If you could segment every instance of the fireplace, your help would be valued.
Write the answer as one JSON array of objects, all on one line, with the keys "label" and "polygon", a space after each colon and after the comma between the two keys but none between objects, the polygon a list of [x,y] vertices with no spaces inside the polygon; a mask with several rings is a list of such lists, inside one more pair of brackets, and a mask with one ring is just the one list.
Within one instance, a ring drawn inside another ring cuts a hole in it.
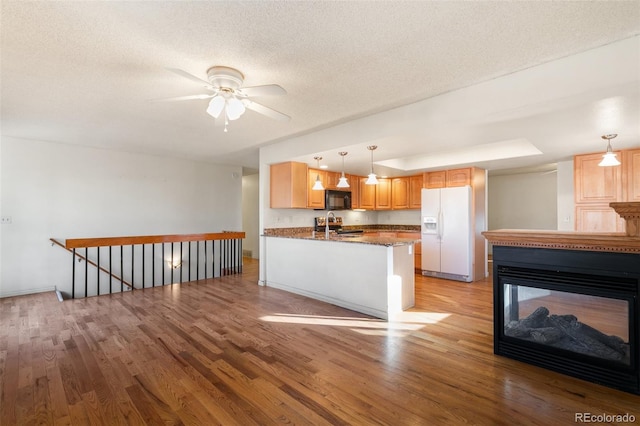
[{"label": "fireplace", "polygon": [[[494,329],[494,353],[500,355],[631,393],[640,394],[640,348],[639,321],[640,253],[617,249],[610,251],[595,251],[598,244],[586,248],[584,244],[574,245],[580,249],[572,250],[573,244],[553,245],[546,239],[544,243],[493,241]],[[635,249],[640,250],[640,241],[635,239]]]}]

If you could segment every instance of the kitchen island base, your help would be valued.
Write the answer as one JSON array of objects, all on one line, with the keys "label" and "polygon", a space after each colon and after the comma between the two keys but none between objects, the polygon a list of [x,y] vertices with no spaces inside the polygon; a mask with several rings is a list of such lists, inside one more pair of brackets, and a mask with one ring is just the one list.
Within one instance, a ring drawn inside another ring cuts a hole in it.
[{"label": "kitchen island base", "polygon": [[358,243],[344,240],[306,239],[266,237],[266,273],[265,285],[302,295],[386,320],[392,319],[394,315],[415,305],[415,288],[413,243],[407,241],[391,244]]}]

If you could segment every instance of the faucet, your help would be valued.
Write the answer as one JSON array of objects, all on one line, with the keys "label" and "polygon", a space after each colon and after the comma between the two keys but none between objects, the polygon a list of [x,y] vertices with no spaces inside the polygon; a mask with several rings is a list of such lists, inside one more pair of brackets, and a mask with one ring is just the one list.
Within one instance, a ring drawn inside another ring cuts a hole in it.
[{"label": "faucet", "polygon": [[325,218],[325,239],[329,239],[329,229],[330,231],[329,223],[330,225],[329,218],[330,216],[334,218],[334,222],[335,220],[335,215],[333,211],[328,211]]}]

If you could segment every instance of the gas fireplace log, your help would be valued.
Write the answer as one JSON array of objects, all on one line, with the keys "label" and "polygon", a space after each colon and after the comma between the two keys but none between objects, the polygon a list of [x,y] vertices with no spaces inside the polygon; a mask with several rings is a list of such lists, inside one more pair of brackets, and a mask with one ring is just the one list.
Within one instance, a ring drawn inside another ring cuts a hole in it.
[{"label": "gas fireplace log", "polygon": [[517,321],[511,321],[505,325],[505,334],[512,337],[529,337],[531,334],[531,330],[545,327],[549,312],[546,307],[538,307],[535,311],[525,318]]},{"label": "gas fireplace log", "polygon": [[545,327],[543,328],[538,328],[530,330],[530,334],[534,341],[543,344],[551,344],[560,341],[566,334],[562,331],[555,327]]},{"label": "gas fireplace log", "polygon": [[583,323],[579,322],[574,315],[550,315],[546,307],[540,306],[534,312],[525,318],[507,323],[504,331],[507,336],[523,339],[605,359],[620,361],[627,357],[627,346],[621,337],[607,335]]},{"label": "gas fireplace log", "polygon": [[589,329],[585,332],[584,324],[580,323],[574,315],[550,315],[549,322],[555,325],[566,334],[570,338],[566,343],[567,347],[561,346],[566,349],[576,352],[599,357],[600,358],[614,360],[622,360],[625,355],[624,349],[620,350],[611,347],[604,342],[611,339],[604,339],[609,337],[590,327],[589,328],[592,332],[597,332],[597,337],[593,337],[588,334],[596,335],[596,333],[589,333]]}]

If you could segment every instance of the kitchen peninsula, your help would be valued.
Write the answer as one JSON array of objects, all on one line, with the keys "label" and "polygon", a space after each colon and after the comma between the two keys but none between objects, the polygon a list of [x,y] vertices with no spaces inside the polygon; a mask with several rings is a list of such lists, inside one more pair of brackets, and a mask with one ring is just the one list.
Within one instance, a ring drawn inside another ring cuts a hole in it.
[{"label": "kitchen peninsula", "polygon": [[391,319],[395,314],[414,306],[414,244],[416,239],[363,234],[330,235],[327,239],[324,233],[314,233],[310,231],[290,234],[265,233],[267,257],[265,285],[299,294],[387,320]]}]

